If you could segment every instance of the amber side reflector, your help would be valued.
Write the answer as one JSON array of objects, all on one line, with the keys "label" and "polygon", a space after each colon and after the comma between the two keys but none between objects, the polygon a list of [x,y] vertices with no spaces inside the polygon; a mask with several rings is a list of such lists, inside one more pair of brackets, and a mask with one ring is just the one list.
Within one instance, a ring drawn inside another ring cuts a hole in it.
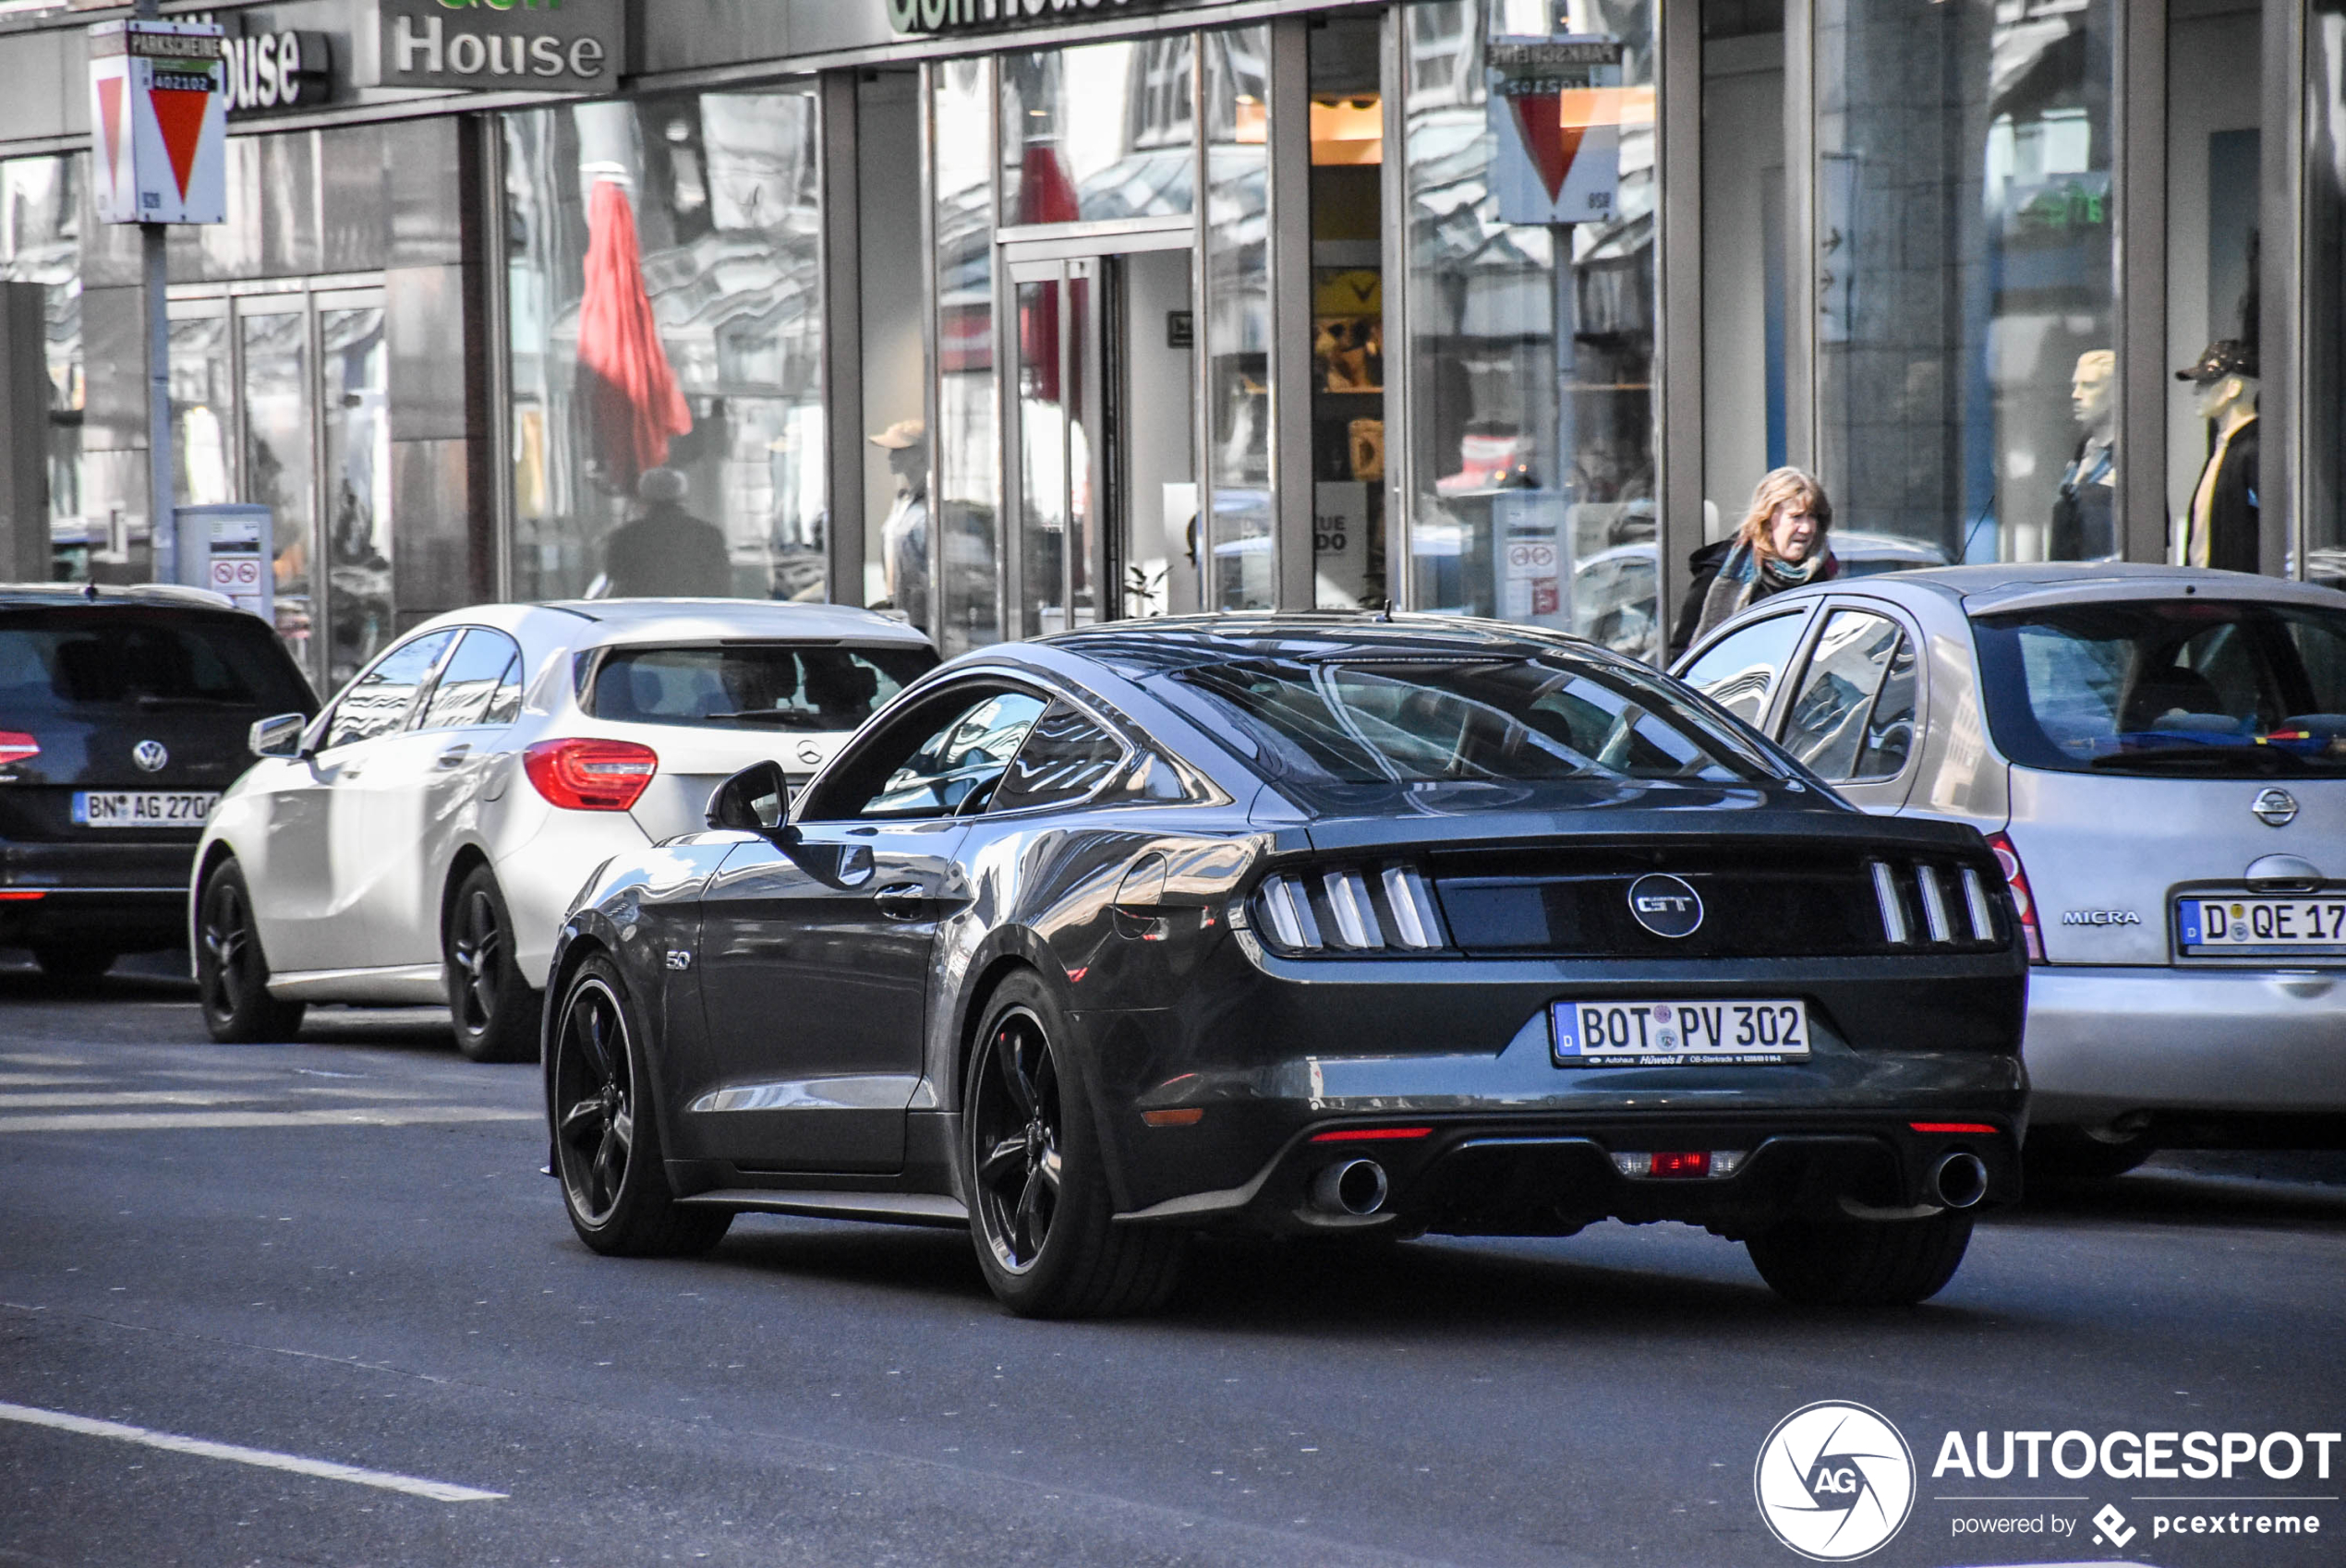
[{"label": "amber side reflector", "polygon": [[2000,1128],[1989,1124],[1963,1122],[1914,1122],[1909,1124],[1911,1129],[1918,1133],[1936,1134],[1994,1136],[2000,1132]]},{"label": "amber side reflector", "polygon": [[1142,1119],[1145,1125],[1153,1127],[1171,1127],[1194,1125],[1201,1121],[1203,1112],[1202,1107],[1181,1107],[1142,1112]]}]

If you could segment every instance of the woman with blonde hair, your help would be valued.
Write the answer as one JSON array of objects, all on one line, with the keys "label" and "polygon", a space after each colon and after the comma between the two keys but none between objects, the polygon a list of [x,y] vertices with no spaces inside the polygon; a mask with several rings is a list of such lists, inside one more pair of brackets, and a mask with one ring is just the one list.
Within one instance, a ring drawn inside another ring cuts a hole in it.
[{"label": "woman with blonde hair", "polygon": [[1832,508],[1819,479],[1800,468],[1785,466],[1767,474],[1755,489],[1747,513],[1734,538],[1709,545],[1688,559],[1693,576],[1672,638],[1671,657],[1748,605],[1786,589],[1837,576],[1840,564],[1827,545]]}]

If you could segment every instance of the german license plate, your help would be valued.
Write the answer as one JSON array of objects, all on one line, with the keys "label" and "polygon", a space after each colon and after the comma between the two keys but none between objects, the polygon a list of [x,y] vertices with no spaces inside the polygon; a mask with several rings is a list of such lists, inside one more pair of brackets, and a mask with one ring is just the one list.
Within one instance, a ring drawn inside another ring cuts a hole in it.
[{"label": "german license plate", "polygon": [[214,792],[112,791],[77,791],[72,798],[72,819],[76,825],[94,828],[151,828],[178,826],[201,827],[220,796]]},{"label": "german license plate", "polygon": [[2184,899],[2178,900],[2179,939],[2185,953],[2207,954],[2281,950],[2346,953],[2346,895],[2332,894],[2316,897],[2278,898]]},{"label": "german license plate", "polygon": [[1678,1065],[1697,1062],[1772,1063],[1808,1056],[1809,1036],[1805,1004],[1798,1000],[1762,999],[1708,1001],[1588,1000],[1554,1003],[1551,1009],[1554,1058],[1559,1067],[1614,1065]]}]

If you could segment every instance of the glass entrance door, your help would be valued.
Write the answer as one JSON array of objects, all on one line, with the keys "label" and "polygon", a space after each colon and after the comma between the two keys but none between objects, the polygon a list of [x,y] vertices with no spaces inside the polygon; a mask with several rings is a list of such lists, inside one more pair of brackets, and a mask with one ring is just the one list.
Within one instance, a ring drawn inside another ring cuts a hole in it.
[{"label": "glass entrance door", "polygon": [[1167,248],[1120,254],[1010,259],[1016,308],[1015,404],[1010,442],[1017,498],[1016,625],[1022,635],[1039,635],[1107,620],[1198,608],[1190,254]]}]

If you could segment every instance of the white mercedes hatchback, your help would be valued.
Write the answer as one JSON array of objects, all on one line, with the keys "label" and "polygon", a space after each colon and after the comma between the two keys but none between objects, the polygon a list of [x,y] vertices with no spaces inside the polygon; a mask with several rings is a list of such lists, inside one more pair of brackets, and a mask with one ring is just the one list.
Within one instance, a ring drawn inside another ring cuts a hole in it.
[{"label": "white mercedes hatchback", "polygon": [[568,899],[606,858],[704,826],[705,803],[717,783],[754,762],[780,760],[795,787],[812,776],[863,720],[937,660],[922,633],[877,613],[842,607],[714,599],[630,599],[471,607],[424,622],[380,656],[312,720],[291,713],[253,726],[256,763],[220,799],[197,850],[190,889],[191,948],[207,1025],[216,1040],[237,1042],[289,1036],[308,1003],[448,1004],[461,1049],[477,1061],[535,1056],[542,981]]}]

